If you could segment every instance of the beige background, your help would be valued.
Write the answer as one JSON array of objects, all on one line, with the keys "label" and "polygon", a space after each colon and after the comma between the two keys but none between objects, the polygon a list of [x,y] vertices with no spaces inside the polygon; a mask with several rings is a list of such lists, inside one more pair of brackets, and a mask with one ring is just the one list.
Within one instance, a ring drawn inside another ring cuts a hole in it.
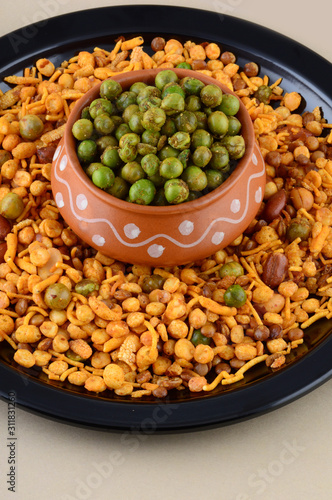
[{"label": "beige background", "polygon": [[[16,495],[7,491],[5,475],[7,471],[6,431],[7,423],[7,405],[0,400],[0,499],[39,500],[124,499],[129,500],[180,499],[185,498],[215,500],[293,500],[330,499],[332,484],[330,470],[332,455],[331,441],[332,425],[332,380],[310,394],[291,404],[267,415],[228,427],[202,432],[164,436],[153,435],[126,446],[120,434],[84,430],[44,419],[21,410],[17,410],[18,462],[18,478]],[[330,30],[332,7],[331,0],[317,0],[310,2],[283,0],[273,2],[266,0],[171,0],[167,4],[201,8],[229,14],[256,22],[285,34],[303,43],[332,61],[332,48]],[[2,0],[0,8],[0,36],[28,24],[51,16],[91,7],[137,3],[129,0],[116,1],[60,0]],[[166,4],[157,0],[152,2],[140,0],[140,4]]]}]

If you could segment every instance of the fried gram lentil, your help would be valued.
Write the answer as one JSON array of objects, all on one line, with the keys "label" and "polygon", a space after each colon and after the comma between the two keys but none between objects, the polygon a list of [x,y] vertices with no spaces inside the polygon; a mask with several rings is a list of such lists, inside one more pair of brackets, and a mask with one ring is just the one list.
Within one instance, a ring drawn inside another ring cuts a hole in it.
[{"label": "fried gram lentil", "polygon": [[[199,44],[158,37],[152,41],[153,56],[144,51],[142,36],[127,40],[120,36],[112,50],[96,47],[92,53],[82,51],[56,68],[47,58],[39,59],[34,67],[25,69],[22,76],[9,76],[3,80],[14,87],[0,95],[1,186],[0,200],[9,195],[18,197],[23,203],[20,216],[0,220],[0,341],[7,341],[15,351],[14,361],[25,368],[38,367],[50,379],[85,387],[88,391],[99,392],[112,389],[118,395],[138,398],[147,395],[162,399],[170,390],[211,391],[220,384],[228,385],[243,379],[246,371],[262,361],[274,371],[285,364],[287,354],[302,343],[305,328],[321,318],[332,318],[332,132],[319,107],[301,115],[298,111],[302,98],[297,92],[284,93],[280,80],[270,83],[267,75],[259,76],[259,65],[249,61],[242,69],[236,62],[236,56],[214,43]],[[77,100],[96,84],[118,73],[158,67],[171,68],[183,63],[225,84],[241,98],[252,119],[257,140],[266,164],[267,182],[263,201],[258,214],[244,233],[228,246],[203,260],[189,265],[163,269],[126,264],[107,257],[84,244],[63,221],[51,193],[50,176],[52,157],[64,132],[66,121]],[[36,139],[26,139],[20,129],[20,121],[27,115],[35,115],[43,122],[42,132]],[[50,309],[46,290],[53,285],[66,286],[68,303],[63,309]],[[228,292],[235,285],[240,286],[247,296],[245,303],[237,307],[227,302]]]}]

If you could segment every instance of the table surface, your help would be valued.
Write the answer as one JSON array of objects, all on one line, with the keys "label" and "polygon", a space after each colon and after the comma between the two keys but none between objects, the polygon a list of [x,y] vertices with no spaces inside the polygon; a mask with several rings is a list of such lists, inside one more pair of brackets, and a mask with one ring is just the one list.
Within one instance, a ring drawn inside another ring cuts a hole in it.
[{"label": "table surface", "polygon": [[[130,432],[118,434],[82,429],[44,419],[21,410],[16,410],[17,459],[15,500],[71,500],[106,499],[147,500],[172,498],[176,500],[185,497],[194,499],[205,498],[212,500],[259,500],[330,499],[332,482],[329,471],[332,449],[329,445],[329,437],[332,432],[332,380],[292,404],[265,415],[239,424],[218,429],[185,434],[165,435],[142,434],[133,436]],[[188,0],[148,1],[140,0],[140,4],[164,4],[207,9],[249,20],[280,32],[307,46],[332,62],[332,45],[329,40],[332,5],[331,0],[318,0],[311,2],[280,0],[272,3],[264,0]],[[0,7],[0,36],[42,19],[87,8],[138,3],[135,1],[98,0],[92,3],[87,0],[5,0]],[[9,454],[7,435],[8,405],[0,400],[0,498],[5,500],[15,496],[8,490]]]}]

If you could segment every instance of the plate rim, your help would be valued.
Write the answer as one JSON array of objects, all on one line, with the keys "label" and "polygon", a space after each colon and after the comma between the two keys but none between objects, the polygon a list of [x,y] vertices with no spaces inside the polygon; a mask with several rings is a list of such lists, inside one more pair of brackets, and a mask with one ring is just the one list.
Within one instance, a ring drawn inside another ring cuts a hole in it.
[{"label": "plate rim", "polygon": [[[308,393],[332,377],[332,368],[329,360],[332,353],[332,336],[324,340],[311,351],[286,368],[252,384],[219,395],[175,403],[166,403],[162,400],[156,405],[152,403],[121,401],[109,401],[72,394],[37,380],[31,380],[27,386],[20,372],[0,362],[0,379],[5,379],[5,384],[0,387],[0,397],[7,402],[10,389],[16,391],[17,405],[26,410],[54,420],[80,426],[103,430],[126,431],[142,427],[142,422],[154,422],[153,432],[180,432],[207,429],[242,421],[268,412],[281,407]],[[29,53],[27,44],[20,60],[33,59],[36,52],[30,53],[46,33],[54,33],[63,21],[69,23],[78,16],[91,19],[95,16],[107,19],[106,12],[118,17],[131,15],[129,24],[133,22],[137,10],[144,13],[146,24],[150,17],[158,18],[164,10],[170,16],[176,14],[176,20],[169,34],[180,36],[176,31],[177,27],[186,20],[190,11],[190,28],[182,26],[181,37],[187,37],[199,22],[201,26],[194,36],[198,38],[204,38],[204,24],[213,20],[213,29],[206,33],[205,38],[213,40],[216,36],[216,32],[221,15],[230,32],[234,26],[245,27],[250,32],[254,30],[265,38],[279,40],[278,51],[286,45],[290,48],[289,52],[298,51],[305,57],[308,65],[321,68],[332,73],[332,66],[330,62],[304,45],[278,32],[244,19],[196,8],[159,5],[124,5],[126,6],[100,7],[60,15],[47,19],[41,27],[40,22],[25,26],[5,35],[0,38],[0,50],[5,50],[8,59],[14,50],[9,37],[22,35],[23,31],[30,27],[37,27],[37,34],[31,39],[32,45]],[[141,34],[163,32],[156,26],[146,31],[147,26],[134,30],[130,28],[124,29],[117,24],[116,28],[109,29],[108,36],[137,32]],[[174,410],[165,421],[157,421],[153,417],[155,408],[166,408]],[[243,408],[243,400],[236,402],[237,395],[246,390],[248,397],[255,397],[255,404]],[[320,102],[325,101],[332,115],[332,102],[325,88],[329,79],[323,81],[323,89],[319,96]],[[81,413],[91,401],[95,403],[93,407],[105,413],[96,419],[91,411],[87,416]],[[267,385],[274,393],[273,400],[269,399],[259,403],[260,399],[260,390],[264,392]],[[74,30],[73,37],[54,46],[52,50],[73,44],[78,41]],[[241,42],[239,37],[232,40],[232,46],[240,50],[245,41]],[[44,400],[35,402],[37,395],[47,399],[50,394],[52,401],[45,406]],[[2,75],[9,68],[20,63],[13,61],[0,70]],[[311,365],[318,357],[325,367],[317,366],[313,370]],[[74,413],[67,405],[69,399],[77,405]],[[218,415],[211,414],[216,401],[218,401]],[[284,378],[287,382],[282,395],[278,389],[280,383],[285,385]],[[222,405],[231,405],[226,415]],[[230,44],[228,40],[219,43],[226,46]],[[275,68],[281,67],[280,58]],[[298,71],[294,71],[296,77],[302,74]],[[316,85],[319,91],[321,86],[317,81]],[[80,26],[81,36],[85,30]],[[304,372],[305,378],[299,377]],[[106,413],[105,404],[109,407]],[[181,408],[175,408],[179,404]]]}]

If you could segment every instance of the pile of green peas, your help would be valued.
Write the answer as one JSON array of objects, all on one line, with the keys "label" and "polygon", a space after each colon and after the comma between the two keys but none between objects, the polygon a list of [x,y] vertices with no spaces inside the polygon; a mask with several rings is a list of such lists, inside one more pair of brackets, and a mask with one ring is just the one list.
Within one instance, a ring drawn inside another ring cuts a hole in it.
[{"label": "pile of green peas", "polygon": [[206,85],[195,77],[179,78],[173,70],[163,70],[156,75],[154,86],[141,82],[136,82],[124,92],[119,82],[111,79],[103,81],[100,87],[100,96],[82,110],[81,118],[74,123],[71,131],[77,142],[77,156],[84,170],[95,186],[116,197],[136,204],[162,206],[181,203],[199,198],[220,186],[233,171],[238,161],[245,154],[245,141],[241,134],[241,124],[236,115],[241,104],[236,96],[224,93],[217,85],[211,84]]}]

